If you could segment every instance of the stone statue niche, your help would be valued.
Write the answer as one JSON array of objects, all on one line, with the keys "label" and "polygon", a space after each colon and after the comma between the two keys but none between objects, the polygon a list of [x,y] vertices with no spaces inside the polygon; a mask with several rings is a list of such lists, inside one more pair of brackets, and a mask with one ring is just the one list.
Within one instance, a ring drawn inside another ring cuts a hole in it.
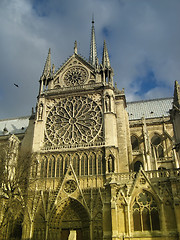
[{"label": "stone statue niche", "polygon": [[110,154],[108,158],[108,171],[109,173],[113,173],[114,171],[114,157]]},{"label": "stone statue niche", "polygon": [[41,102],[39,106],[38,115],[38,120],[42,120],[43,114],[43,103]]},{"label": "stone statue niche", "polygon": [[106,95],[105,100],[105,110],[106,112],[110,112],[111,111],[111,107],[110,104],[111,106],[110,101],[110,96]]}]

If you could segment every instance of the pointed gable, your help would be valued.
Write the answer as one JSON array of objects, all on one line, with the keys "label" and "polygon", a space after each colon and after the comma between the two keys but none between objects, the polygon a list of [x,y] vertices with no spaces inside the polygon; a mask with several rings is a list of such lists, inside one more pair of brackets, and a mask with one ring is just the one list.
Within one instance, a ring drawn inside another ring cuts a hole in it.
[{"label": "pointed gable", "polygon": [[81,86],[79,85],[89,84],[93,82],[97,82],[96,76],[96,72],[94,67],[78,54],[74,53],[57,71],[54,76],[53,82],[51,85],[51,89],[63,88]]}]

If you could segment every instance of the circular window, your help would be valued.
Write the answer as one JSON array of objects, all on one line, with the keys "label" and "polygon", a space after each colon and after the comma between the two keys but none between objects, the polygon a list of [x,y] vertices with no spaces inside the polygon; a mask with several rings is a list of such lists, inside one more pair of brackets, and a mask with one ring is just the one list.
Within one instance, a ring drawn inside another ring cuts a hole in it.
[{"label": "circular window", "polygon": [[46,135],[48,139],[52,144],[57,146],[64,145],[84,144],[94,142],[98,137],[102,135],[102,112],[100,106],[96,102],[91,99],[87,97],[79,96],[74,96],[72,97],[64,98],[52,107],[52,108],[48,114],[46,122]]},{"label": "circular window", "polygon": [[74,67],[72,67],[66,71],[64,77],[64,81],[67,86],[75,86],[83,84],[87,79],[88,75],[88,73],[86,69],[78,66]]},{"label": "circular window", "polygon": [[76,190],[77,186],[77,183],[73,180],[69,180],[65,182],[64,187],[64,191],[67,193],[72,193]]}]

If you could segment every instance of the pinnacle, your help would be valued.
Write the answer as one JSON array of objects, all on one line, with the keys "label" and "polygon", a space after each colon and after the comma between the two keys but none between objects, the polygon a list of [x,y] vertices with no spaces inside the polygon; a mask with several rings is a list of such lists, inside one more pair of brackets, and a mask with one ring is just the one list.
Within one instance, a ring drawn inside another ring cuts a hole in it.
[{"label": "pinnacle", "polygon": [[48,77],[50,75],[51,71],[51,49],[49,48],[48,54],[44,68],[42,75],[43,76]]},{"label": "pinnacle", "polygon": [[103,67],[108,67],[109,68],[110,67],[110,63],[109,56],[106,44],[105,40],[104,39],[103,52],[102,63]]}]

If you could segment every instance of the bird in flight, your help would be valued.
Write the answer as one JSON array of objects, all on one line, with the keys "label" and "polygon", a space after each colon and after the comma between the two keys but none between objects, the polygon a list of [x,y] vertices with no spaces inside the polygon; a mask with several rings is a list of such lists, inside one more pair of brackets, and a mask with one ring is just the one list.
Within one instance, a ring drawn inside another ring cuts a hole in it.
[{"label": "bird in flight", "polygon": [[18,87],[20,86],[14,83],[14,86]]}]

